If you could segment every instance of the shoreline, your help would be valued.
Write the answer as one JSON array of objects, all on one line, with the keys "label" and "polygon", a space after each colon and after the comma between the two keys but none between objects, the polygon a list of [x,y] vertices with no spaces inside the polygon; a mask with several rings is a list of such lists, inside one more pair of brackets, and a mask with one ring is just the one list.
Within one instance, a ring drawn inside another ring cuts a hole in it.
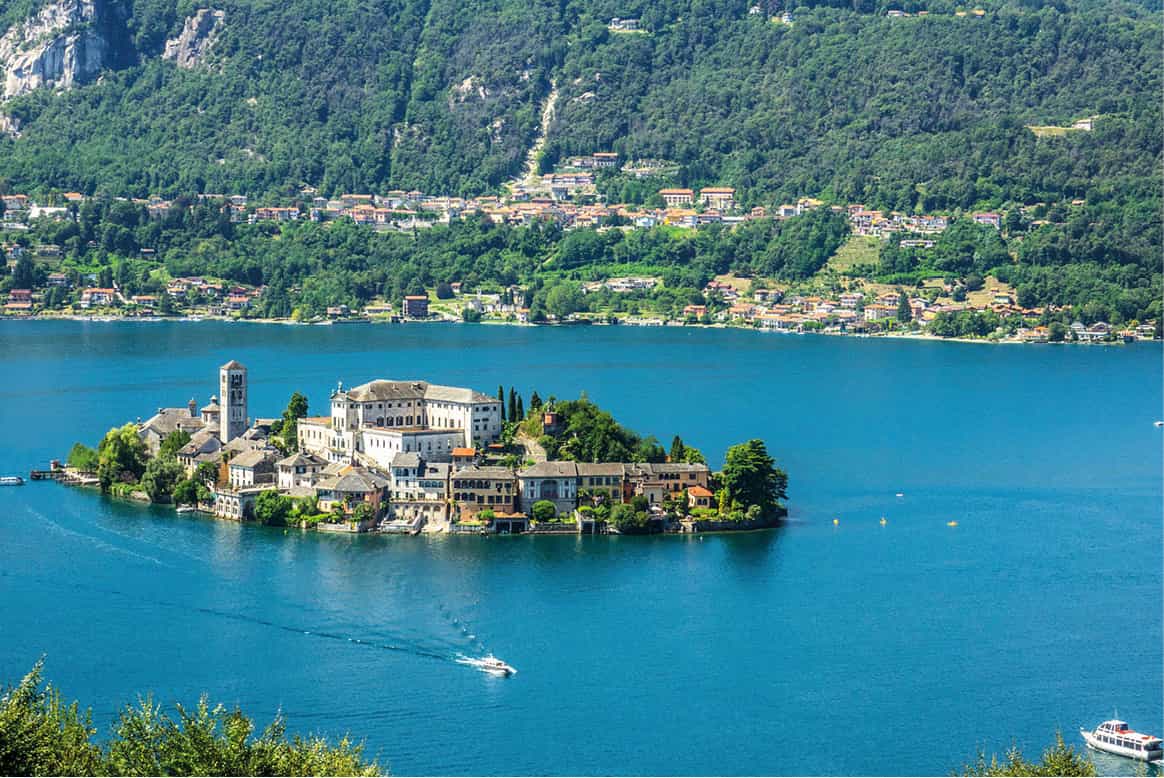
[{"label": "shoreline", "polygon": [[[170,502],[155,502],[130,495],[124,496],[102,492],[96,484],[52,479],[59,486],[77,488],[113,502],[148,509],[168,509],[167,518],[186,516],[266,529],[274,531],[283,530],[284,534],[293,529],[303,534],[378,536],[387,537],[403,536],[478,537],[648,537],[661,536],[690,537],[707,535],[769,532],[782,528],[787,521],[788,512],[772,521],[748,522],[738,528],[725,527],[723,522],[716,522],[717,528],[684,530],[667,529],[657,532],[629,533],[605,531],[588,533],[577,531],[545,531],[532,528],[522,532],[471,531],[447,529],[439,531],[398,532],[376,528],[364,530],[346,528],[350,525],[333,524],[321,529],[318,525],[306,526],[300,523],[283,525],[271,525],[252,520],[240,520],[221,515],[201,506],[185,506]],[[192,511],[179,511],[183,507],[194,507]]]},{"label": "shoreline", "polygon": [[[0,316],[0,321],[24,322],[47,321],[69,321],[95,323],[176,323],[195,324],[205,322],[291,326],[379,325],[383,326],[421,324],[512,326],[519,327],[573,327],[584,326],[724,330],[743,331],[769,335],[842,337],[860,339],[893,339],[932,342],[987,345],[1118,346],[1131,345],[1121,340],[1105,341],[1027,341],[1012,338],[1000,339],[956,337],[943,337],[923,332],[895,332],[852,334],[841,332],[795,332],[767,330],[751,326],[740,326],[724,323],[709,324],[677,322],[644,323],[620,321],[616,324],[594,321],[536,324],[529,322],[509,321],[493,319],[474,322],[440,318],[398,321],[367,319],[351,319],[310,321],[306,322],[275,318],[241,318],[205,315],[148,316],[58,314],[41,314],[28,316]],[[1157,340],[1137,339],[1133,343],[1162,341]]]}]

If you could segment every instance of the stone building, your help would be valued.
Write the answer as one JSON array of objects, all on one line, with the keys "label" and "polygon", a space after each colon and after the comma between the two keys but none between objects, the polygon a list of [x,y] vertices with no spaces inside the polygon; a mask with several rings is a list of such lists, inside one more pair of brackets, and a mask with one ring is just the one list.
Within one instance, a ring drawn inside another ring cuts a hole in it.
[{"label": "stone building", "polygon": [[224,444],[243,434],[248,428],[247,403],[247,369],[237,361],[232,360],[219,369],[221,406],[220,415],[220,439]]}]

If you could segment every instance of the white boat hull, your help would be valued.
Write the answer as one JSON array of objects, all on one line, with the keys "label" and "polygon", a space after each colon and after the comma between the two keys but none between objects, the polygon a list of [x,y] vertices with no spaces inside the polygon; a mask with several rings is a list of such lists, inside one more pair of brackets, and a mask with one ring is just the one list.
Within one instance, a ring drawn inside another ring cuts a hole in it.
[{"label": "white boat hull", "polygon": [[1089,748],[1100,751],[1141,761],[1157,761],[1164,757],[1164,749],[1150,750],[1136,750],[1113,744],[1104,742],[1098,739],[1094,733],[1080,728],[1080,733]]}]

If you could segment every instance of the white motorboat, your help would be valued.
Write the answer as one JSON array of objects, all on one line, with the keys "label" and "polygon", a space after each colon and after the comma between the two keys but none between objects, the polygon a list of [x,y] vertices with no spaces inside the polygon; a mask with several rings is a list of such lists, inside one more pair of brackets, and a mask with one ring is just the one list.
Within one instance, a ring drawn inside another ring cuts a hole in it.
[{"label": "white motorboat", "polygon": [[24,485],[24,479],[19,476],[4,476],[0,478],[0,485]]},{"label": "white motorboat", "polygon": [[456,662],[474,667],[484,672],[503,677],[511,676],[517,673],[516,669],[510,665],[490,654],[484,657],[478,658],[465,657],[463,656],[458,658]]},{"label": "white motorboat", "polygon": [[1114,719],[1102,722],[1093,732],[1080,728],[1080,734],[1090,748],[1142,761],[1156,761],[1164,758],[1164,752],[1160,738],[1131,730],[1124,721]]}]

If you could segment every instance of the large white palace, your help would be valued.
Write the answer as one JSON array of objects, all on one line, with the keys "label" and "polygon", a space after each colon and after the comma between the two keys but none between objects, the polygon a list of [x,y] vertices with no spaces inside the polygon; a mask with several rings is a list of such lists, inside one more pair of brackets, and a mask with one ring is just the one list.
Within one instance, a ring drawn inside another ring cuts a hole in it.
[{"label": "large white palace", "polygon": [[302,418],[297,425],[300,450],[316,454],[330,461],[376,466],[388,470],[397,453],[418,453],[430,461],[449,461],[455,448],[480,446],[497,440],[502,430],[502,404],[497,399],[471,389],[442,386],[422,381],[376,380],[345,390],[341,383],[330,396],[331,416]]}]

